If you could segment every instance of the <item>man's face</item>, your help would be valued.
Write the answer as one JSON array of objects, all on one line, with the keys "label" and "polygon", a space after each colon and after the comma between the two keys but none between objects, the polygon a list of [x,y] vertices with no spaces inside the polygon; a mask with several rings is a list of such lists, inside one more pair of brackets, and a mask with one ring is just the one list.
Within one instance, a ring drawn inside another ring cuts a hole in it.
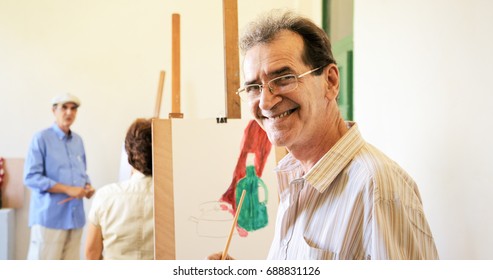
[{"label": "man's face", "polygon": [[249,101],[249,107],[255,119],[263,127],[272,143],[278,146],[285,146],[290,150],[310,144],[310,141],[316,137],[320,137],[322,132],[329,100],[325,95],[328,88],[324,74],[317,76],[310,74],[298,79],[298,85],[296,89],[285,94],[281,95],[272,94],[266,84],[271,80],[282,75],[291,74],[299,75],[313,69],[303,63],[301,57],[303,49],[303,41],[300,35],[290,31],[281,31],[273,41],[267,44],[259,44],[246,52],[243,65],[245,84],[263,84],[264,86],[259,98]]},{"label": "man's face", "polygon": [[71,102],[63,104],[59,104],[54,108],[53,109],[53,113],[54,113],[57,125],[65,132],[68,132],[70,127],[73,123],[75,120],[77,112],[78,106],[74,103]]}]

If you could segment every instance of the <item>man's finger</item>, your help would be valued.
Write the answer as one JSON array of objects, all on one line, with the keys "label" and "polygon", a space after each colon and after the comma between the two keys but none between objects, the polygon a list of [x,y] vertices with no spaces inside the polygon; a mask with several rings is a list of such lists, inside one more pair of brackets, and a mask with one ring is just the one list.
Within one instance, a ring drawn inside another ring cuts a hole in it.
[{"label": "man's finger", "polygon": [[69,201],[74,199],[76,197],[69,197],[57,203],[58,204],[60,205],[65,203]]}]

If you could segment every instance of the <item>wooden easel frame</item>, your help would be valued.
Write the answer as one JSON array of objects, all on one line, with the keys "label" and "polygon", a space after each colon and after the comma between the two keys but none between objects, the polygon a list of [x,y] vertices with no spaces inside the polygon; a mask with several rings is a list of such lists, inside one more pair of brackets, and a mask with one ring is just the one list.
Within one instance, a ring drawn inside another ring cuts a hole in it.
[{"label": "wooden easel frame", "polygon": [[153,169],[154,191],[154,222],[155,226],[154,230],[155,242],[155,259],[162,260],[173,260],[176,258],[175,245],[174,197],[173,174],[172,136],[172,121],[169,119],[153,119],[152,124],[152,139],[153,143],[157,143],[156,139],[159,139],[160,145],[153,144]]},{"label": "wooden easel frame", "polygon": [[[155,259],[162,260],[176,260],[175,226],[173,172],[172,137],[172,118],[184,118],[180,110],[180,18],[179,14],[172,14],[172,111],[169,115],[169,119],[152,119],[153,143],[159,138],[160,145],[153,144],[153,169],[154,191],[154,211]],[[241,112],[240,99],[236,92],[239,87],[239,61],[238,38],[238,21],[237,0],[223,0],[224,37],[225,43],[226,116],[232,119],[241,119]]]}]

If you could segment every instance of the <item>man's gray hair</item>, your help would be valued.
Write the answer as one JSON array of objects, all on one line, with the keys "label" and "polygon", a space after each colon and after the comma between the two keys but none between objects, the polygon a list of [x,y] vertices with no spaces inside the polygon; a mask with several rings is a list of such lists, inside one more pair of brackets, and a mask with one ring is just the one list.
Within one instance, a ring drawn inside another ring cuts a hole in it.
[{"label": "man's gray hair", "polygon": [[242,55],[245,55],[248,50],[259,44],[268,44],[274,40],[279,32],[286,30],[294,32],[302,37],[304,44],[304,51],[302,55],[303,62],[313,68],[325,66],[331,63],[335,63],[331,49],[331,43],[325,31],[319,27],[310,19],[299,15],[291,11],[275,9],[261,15],[255,20],[249,23],[242,32],[239,45]]}]

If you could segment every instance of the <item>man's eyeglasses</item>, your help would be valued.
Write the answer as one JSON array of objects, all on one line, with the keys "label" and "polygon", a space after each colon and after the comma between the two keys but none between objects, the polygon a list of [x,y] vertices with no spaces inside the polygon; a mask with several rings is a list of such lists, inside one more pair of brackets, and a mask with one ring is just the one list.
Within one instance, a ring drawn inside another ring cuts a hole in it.
[{"label": "man's eyeglasses", "polygon": [[261,92],[264,88],[266,84],[270,92],[274,95],[282,95],[294,90],[298,87],[298,79],[299,79],[318,70],[323,67],[319,67],[306,72],[299,75],[291,74],[284,75],[273,79],[269,81],[265,84],[250,84],[240,89],[236,92],[240,97],[243,101],[249,101],[254,100],[260,96]]}]

